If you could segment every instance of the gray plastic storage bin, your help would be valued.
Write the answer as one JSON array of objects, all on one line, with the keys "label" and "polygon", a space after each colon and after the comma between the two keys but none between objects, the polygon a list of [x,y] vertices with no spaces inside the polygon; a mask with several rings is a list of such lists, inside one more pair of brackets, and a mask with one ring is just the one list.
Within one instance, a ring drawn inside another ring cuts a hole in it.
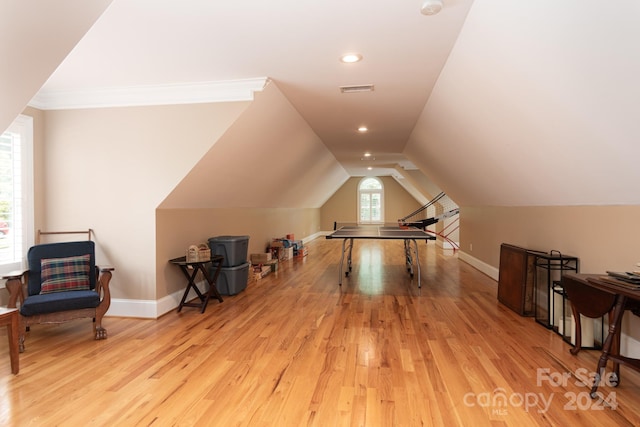
[{"label": "gray plastic storage bin", "polygon": [[247,262],[249,236],[218,236],[216,237],[209,238],[209,245],[212,255],[221,255],[225,258],[221,267],[233,267],[241,265]]},{"label": "gray plastic storage bin", "polygon": [[[221,268],[216,284],[218,292],[222,295],[235,295],[246,289],[248,278],[250,263],[248,262],[235,267]],[[210,271],[212,277],[215,272],[213,266]]]}]

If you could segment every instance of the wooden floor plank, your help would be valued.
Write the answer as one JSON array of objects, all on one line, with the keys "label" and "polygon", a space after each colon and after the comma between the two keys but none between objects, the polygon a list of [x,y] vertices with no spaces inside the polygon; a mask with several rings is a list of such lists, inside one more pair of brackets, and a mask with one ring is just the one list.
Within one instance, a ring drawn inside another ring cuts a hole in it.
[{"label": "wooden floor plank", "polygon": [[[278,271],[250,284],[244,292],[209,304],[205,313],[186,308],[155,320],[108,317],[103,321],[109,332],[108,340],[93,341],[91,322],[81,320],[54,326],[34,325],[28,334],[18,376],[11,373],[5,330],[0,331],[0,425],[189,426],[203,425],[246,426],[448,426],[459,425],[490,426],[640,425],[640,374],[623,367],[620,387],[602,387],[601,391],[618,406],[605,408],[600,401],[587,400],[589,376],[597,364],[598,351],[582,351],[574,357],[567,342],[529,318],[521,317],[497,302],[497,282],[459,260],[456,253],[436,247],[433,242],[420,249],[422,289],[406,271],[401,241],[357,241],[353,251],[353,270],[338,287],[338,267],[341,242],[319,239],[308,244],[309,255],[305,259],[282,262]],[[549,375],[569,377],[561,385],[549,381]]]}]

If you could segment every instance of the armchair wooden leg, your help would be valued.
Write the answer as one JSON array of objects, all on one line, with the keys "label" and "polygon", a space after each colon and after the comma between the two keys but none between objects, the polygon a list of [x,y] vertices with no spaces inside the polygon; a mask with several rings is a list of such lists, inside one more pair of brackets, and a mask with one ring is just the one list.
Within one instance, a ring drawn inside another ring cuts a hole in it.
[{"label": "armchair wooden leg", "polygon": [[110,305],[110,295],[108,287],[108,283],[111,277],[110,271],[107,271],[101,275],[100,280],[102,284],[103,282],[102,288],[104,295],[103,299],[100,303],[96,309],[94,320],[94,325],[95,339],[98,340],[107,339],[107,333],[106,329],[102,327],[102,322],[103,318],[107,311]]},{"label": "armchair wooden leg", "polygon": [[103,310],[98,310],[96,316],[93,320],[95,339],[96,340],[108,339],[107,338],[107,331],[106,329],[102,327],[102,321],[104,314],[105,313],[101,311]]},{"label": "armchair wooden leg", "polygon": [[101,327],[97,327],[95,333],[95,339],[98,340],[106,339],[107,337],[107,330]]}]

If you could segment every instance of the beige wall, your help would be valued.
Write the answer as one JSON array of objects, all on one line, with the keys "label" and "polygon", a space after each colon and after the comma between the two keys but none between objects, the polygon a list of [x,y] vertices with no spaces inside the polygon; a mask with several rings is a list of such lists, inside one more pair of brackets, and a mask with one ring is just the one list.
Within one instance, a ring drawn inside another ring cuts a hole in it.
[{"label": "beige wall", "polygon": [[[246,108],[249,103],[235,103],[45,111],[44,182],[44,216],[38,220],[49,231],[94,228],[97,247],[97,261],[115,266],[116,270],[112,282],[112,294],[114,298],[156,300],[156,238],[155,209]],[[207,191],[205,182],[199,191]]]},{"label": "beige wall", "polygon": [[156,213],[156,226],[158,231],[157,244],[157,297],[161,298],[174,292],[184,289],[185,280],[178,268],[168,263],[169,259],[184,255],[187,247],[192,244],[207,243],[210,237],[223,236],[249,236],[249,254],[264,252],[273,238],[284,237],[288,234],[294,234],[297,241],[312,235],[319,229],[320,219],[320,210],[312,208],[308,209],[243,209],[159,209]]},{"label": "beige wall", "polygon": [[[321,227],[323,231],[333,230],[334,222],[339,222],[356,223],[358,218],[357,209],[357,189],[362,177],[352,177],[345,182],[327,201],[321,208]],[[384,186],[384,206],[385,222],[390,223],[394,223],[400,218],[405,216],[420,207],[420,204],[403,188],[390,176],[380,177]]]},{"label": "beige wall", "polygon": [[461,207],[461,250],[473,257],[496,268],[499,268],[499,254],[500,244],[504,242],[542,251],[558,250],[562,253],[579,257],[581,272],[596,273],[608,270],[624,270],[637,269],[636,263],[640,262],[640,206],[560,206],[542,207]]}]

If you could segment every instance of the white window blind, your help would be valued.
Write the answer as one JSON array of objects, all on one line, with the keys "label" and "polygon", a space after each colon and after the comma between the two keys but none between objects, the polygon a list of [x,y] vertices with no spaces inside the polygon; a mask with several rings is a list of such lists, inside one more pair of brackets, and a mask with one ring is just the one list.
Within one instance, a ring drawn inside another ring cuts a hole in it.
[{"label": "white window blind", "polygon": [[28,247],[33,244],[33,121],[31,117],[21,115],[14,122],[7,131],[0,135],[0,273],[4,274],[10,271],[24,268],[24,260]]}]

